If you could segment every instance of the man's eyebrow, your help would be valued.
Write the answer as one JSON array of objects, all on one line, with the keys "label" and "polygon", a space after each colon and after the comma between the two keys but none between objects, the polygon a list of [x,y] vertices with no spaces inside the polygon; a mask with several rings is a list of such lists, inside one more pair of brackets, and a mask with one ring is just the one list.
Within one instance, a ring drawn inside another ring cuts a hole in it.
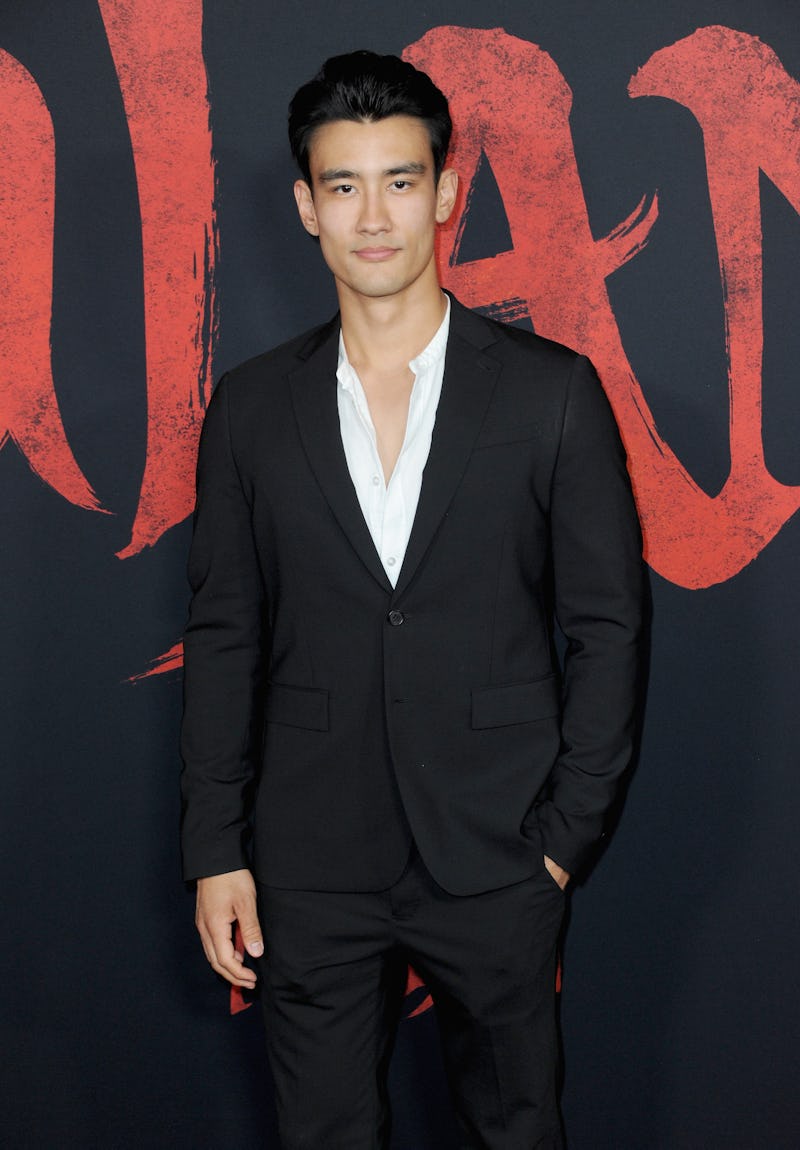
[{"label": "man's eyebrow", "polygon": [[327,169],[319,174],[318,178],[320,182],[329,182],[339,180],[353,179],[358,177],[358,173],[354,171],[346,169]]},{"label": "man's eyebrow", "polygon": [[391,176],[405,174],[424,174],[427,170],[427,164],[420,162],[414,162],[410,161],[388,169],[383,174]]},{"label": "man's eyebrow", "polygon": [[[409,161],[387,168],[382,174],[386,176],[395,176],[407,174],[423,175],[428,169],[425,163],[414,161]],[[322,171],[317,177],[320,183],[351,180],[359,178],[360,173],[353,170],[341,168],[333,168]]]}]

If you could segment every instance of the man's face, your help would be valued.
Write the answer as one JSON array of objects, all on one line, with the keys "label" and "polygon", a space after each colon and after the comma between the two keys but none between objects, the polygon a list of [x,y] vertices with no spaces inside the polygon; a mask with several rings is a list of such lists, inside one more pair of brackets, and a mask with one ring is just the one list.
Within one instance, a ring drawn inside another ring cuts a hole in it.
[{"label": "man's face", "polygon": [[407,116],[396,116],[374,122],[335,121],[318,128],[312,138],[310,152],[311,187],[300,179],[295,185],[295,196],[303,225],[309,233],[319,237],[322,253],[336,281],[339,295],[373,298],[390,297],[438,284],[433,254],[436,222],[444,222],[452,212],[458,181],[453,171],[443,171],[437,187],[434,182],[433,159],[427,127],[421,120]]}]

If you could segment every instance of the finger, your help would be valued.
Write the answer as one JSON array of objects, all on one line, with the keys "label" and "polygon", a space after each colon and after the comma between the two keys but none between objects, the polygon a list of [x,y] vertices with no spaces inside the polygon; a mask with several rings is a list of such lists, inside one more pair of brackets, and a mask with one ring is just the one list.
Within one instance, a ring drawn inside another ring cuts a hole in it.
[{"label": "finger", "polygon": [[242,955],[235,952],[231,939],[232,921],[231,917],[226,915],[208,916],[200,910],[197,916],[196,923],[206,957],[213,970],[218,974],[237,985],[251,986],[255,984],[255,974],[242,964]]},{"label": "finger", "polygon": [[229,936],[224,934],[215,936],[213,948],[214,952],[213,960],[209,959],[214,970],[228,981],[235,985],[251,989],[255,986],[257,979],[256,973],[250,968],[244,965],[241,954],[237,953]]},{"label": "finger", "polygon": [[199,916],[196,920],[196,926],[201,939],[201,942],[206,959],[212,967],[216,967],[218,961],[212,936],[203,920]]},{"label": "finger", "polygon": [[251,905],[238,913],[238,925],[237,942],[239,935],[246,952],[252,957],[257,958],[262,956],[264,952],[264,946],[263,937],[255,905]]}]

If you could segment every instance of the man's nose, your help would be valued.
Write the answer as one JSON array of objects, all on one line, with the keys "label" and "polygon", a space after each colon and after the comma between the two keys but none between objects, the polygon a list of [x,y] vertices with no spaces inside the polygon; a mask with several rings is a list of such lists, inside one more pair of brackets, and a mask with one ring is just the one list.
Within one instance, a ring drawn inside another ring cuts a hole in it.
[{"label": "man's nose", "polygon": [[361,207],[358,225],[360,230],[372,234],[388,231],[391,225],[386,205],[383,197],[378,191],[366,191],[362,192]]}]

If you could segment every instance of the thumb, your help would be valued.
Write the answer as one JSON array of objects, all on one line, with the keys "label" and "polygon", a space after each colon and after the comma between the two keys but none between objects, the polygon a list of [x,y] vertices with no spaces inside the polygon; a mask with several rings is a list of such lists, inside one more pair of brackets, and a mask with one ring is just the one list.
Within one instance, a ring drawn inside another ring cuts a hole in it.
[{"label": "thumb", "polygon": [[252,957],[260,957],[264,951],[264,946],[262,934],[257,914],[253,909],[241,914],[239,918],[239,926],[241,933],[242,941],[247,952]]}]

